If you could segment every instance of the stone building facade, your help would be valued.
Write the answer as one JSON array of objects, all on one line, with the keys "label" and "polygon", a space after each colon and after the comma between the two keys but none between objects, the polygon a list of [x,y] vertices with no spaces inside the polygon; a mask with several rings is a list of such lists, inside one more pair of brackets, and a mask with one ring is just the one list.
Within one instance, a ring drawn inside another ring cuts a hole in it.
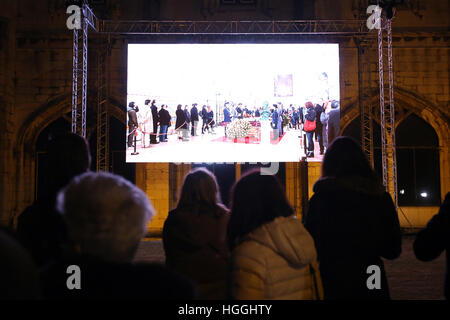
[{"label": "stone building facade", "polygon": [[[40,186],[40,160],[45,148],[45,135],[49,128],[61,128],[70,123],[72,76],[72,32],[66,28],[66,2],[54,0],[30,1],[6,1],[0,13],[0,224],[13,226],[18,215],[37,197]],[[394,83],[398,126],[413,113],[434,131],[437,138],[438,166],[439,200],[450,190],[449,127],[450,123],[449,92],[449,3],[444,0],[405,0],[397,10],[393,25]],[[98,17],[111,20],[331,20],[366,18],[367,0],[305,0],[301,1],[283,0],[226,1],[218,0],[192,0],[188,1],[166,0],[126,0],[98,0],[90,2]],[[168,211],[176,202],[177,190],[185,173],[189,171],[191,165],[157,164],[139,164],[120,167],[120,145],[114,149],[115,164],[111,167],[114,172],[127,173],[149,196],[158,212],[149,228],[152,232],[160,230]],[[335,39],[340,48],[341,130],[343,134],[358,126],[361,80],[358,63],[361,53],[357,39],[350,37]],[[108,59],[108,108],[111,119],[111,128],[124,134],[125,124],[127,43],[131,40],[123,36],[110,37],[111,50]],[[320,164],[308,163],[308,177],[298,163],[287,163],[282,169],[287,193],[299,216],[305,201],[303,187],[307,183],[308,194],[312,195],[312,185],[320,175]],[[96,133],[96,102],[95,62],[99,36],[92,34],[89,45],[89,98],[87,139],[94,145]],[[403,226],[422,227],[437,210],[438,202],[431,205],[404,205],[399,215]],[[373,119],[378,120],[378,78],[376,48],[365,48],[370,59],[364,76],[373,95]],[[236,179],[240,175],[242,166],[236,165],[231,171]]]}]

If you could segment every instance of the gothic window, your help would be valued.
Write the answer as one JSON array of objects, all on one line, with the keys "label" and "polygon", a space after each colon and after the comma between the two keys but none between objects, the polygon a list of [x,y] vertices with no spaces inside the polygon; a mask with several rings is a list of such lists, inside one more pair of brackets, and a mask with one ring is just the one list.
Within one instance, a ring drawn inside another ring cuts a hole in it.
[{"label": "gothic window", "polygon": [[[411,112],[399,125],[396,130],[396,138],[397,172],[398,202],[399,206],[438,206],[440,203],[440,179],[439,156],[439,145],[438,138],[433,128],[421,118]],[[374,121],[373,126],[374,160],[374,167],[380,178],[382,177],[381,156],[381,146],[380,127],[378,123]],[[361,137],[360,119],[358,117],[344,129],[343,135],[354,137],[360,143]]]},{"label": "gothic window", "polygon": [[414,114],[412,114],[399,124],[396,130],[398,185],[398,193],[399,205],[406,206],[415,206],[440,205],[440,179],[439,156],[439,143],[437,135],[433,128],[421,118]]}]

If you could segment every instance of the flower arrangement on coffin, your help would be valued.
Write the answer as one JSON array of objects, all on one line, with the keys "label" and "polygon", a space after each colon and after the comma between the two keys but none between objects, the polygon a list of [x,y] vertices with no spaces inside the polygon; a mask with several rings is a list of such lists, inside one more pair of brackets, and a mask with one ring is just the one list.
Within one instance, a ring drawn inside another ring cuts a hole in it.
[{"label": "flower arrangement on coffin", "polygon": [[227,137],[234,138],[234,139],[247,137],[250,133],[252,129],[252,126],[249,121],[248,121],[241,119],[237,119],[239,120],[234,121],[227,126]]}]

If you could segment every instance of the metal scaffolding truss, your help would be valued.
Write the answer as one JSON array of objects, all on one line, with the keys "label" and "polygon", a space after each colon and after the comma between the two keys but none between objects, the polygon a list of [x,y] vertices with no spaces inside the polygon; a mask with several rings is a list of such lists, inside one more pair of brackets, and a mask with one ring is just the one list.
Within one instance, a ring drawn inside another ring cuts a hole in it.
[{"label": "metal scaffolding truss", "polygon": [[[85,3],[81,9],[81,31],[75,28],[73,35],[73,74],[72,97],[72,132],[79,134],[81,136],[86,137],[86,121],[87,99],[87,83],[88,61],[88,29],[90,27],[97,31],[98,21],[91,9]],[[82,34],[82,43],[80,48],[79,37],[80,31]],[[80,50],[81,48],[81,70],[80,67]],[[80,79],[81,81],[81,91],[79,87]]]},{"label": "metal scaffolding truss", "polygon": [[[371,79],[364,78],[371,73],[370,67],[372,63],[365,52],[370,51],[371,40],[373,33],[369,33],[365,19],[353,20],[316,20],[282,21],[121,21],[99,20],[86,3],[82,7],[82,45],[80,49],[79,40],[79,30],[74,29],[73,49],[72,123],[72,131],[86,137],[86,129],[88,37],[89,28],[103,35],[220,35],[279,35],[320,36],[354,36],[358,45],[359,81],[360,85],[359,100],[361,116],[362,147],[373,164],[373,146],[372,107],[369,102]],[[378,55],[380,102],[380,110],[382,141],[383,182],[397,204],[397,177],[395,147],[395,127],[393,90],[392,45],[391,21],[384,19],[381,28],[378,33]],[[108,94],[107,83],[107,50],[101,47],[98,56],[98,74],[97,157],[97,170],[109,170],[109,152],[108,147],[109,125],[107,109]],[[80,70],[79,52],[82,51],[81,69]],[[384,45],[387,41],[387,57],[384,51]],[[383,33],[388,35],[384,41]],[[81,79],[82,86],[80,91],[79,84]],[[387,102],[384,96],[388,96]]]},{"label": "metal scaffolding truss", "polygon": [[383,183],[387,190],[391,195],[396,206],[398,206],[397,187],[396,141],[395,138],[395,115],[393,83],[392,37],[392,33],[391,20],[382,17],[381,27],[378,31],[378,53],[379,79],[380,113],[381,138],[382,158],[382,171]]},{"label": "metal scaffolding truss", "polygon": [[345,35],[350,35],[367,34],[367,30],[365,20],[315,20],[281,21],[116,21],[104,20],[99,23],[99,32],[111,34],[154,34],[167,35],[171,34],[176,35],[196,34],[198,35],[205,34],[228,35],[226,34],[244,35],[249,34],[253,35],[258,34],[262,35],[267,34],[293,34],[300,35],[304,34]]},{"label": "metal scaffolding truss", "polygon": [[372,78],[374,74],[372,68],[378,64],[376,51],[377,45],[376,39],[364,38],[358,38],[356,42],[358,49],[358,89],[359,91],[358,100],[360,112],[361,130],[361,146],[372,166],[374,165],[374,161],[373,126],[373,89],[372,87],[375,79]]},{"label": "metal scaffolding truss", "polygon": [[109,171],[109,126],[108,103],[108,84],[109,80],[108,73],[109,75],[108,61],[110,50],[110,41],[109,37],[105,39],[101,39],[101,42],[97,51],[97,167],[96,165],[97,171]]}]

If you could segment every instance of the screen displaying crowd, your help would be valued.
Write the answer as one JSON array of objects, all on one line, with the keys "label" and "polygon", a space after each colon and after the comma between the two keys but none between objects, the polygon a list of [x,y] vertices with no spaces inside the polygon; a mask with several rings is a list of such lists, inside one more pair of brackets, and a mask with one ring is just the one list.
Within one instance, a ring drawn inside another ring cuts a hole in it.
[{"label": "screen displaying crowd", "polygon": [[312,161],[321,161],[327,146],[339,133],[340,106],[339,99],[339,49],[337,44],[130,44],[128,49],[127,162],[279,162],[298,161],[303,157],[308,157]]}]

